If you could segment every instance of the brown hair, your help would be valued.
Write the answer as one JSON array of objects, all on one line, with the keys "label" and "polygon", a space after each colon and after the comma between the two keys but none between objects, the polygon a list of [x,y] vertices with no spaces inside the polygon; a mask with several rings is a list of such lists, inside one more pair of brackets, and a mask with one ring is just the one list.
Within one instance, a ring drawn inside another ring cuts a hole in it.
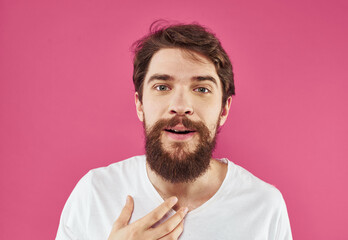
[{"label": "brown hair", "polygon": [[133,82],[135,87],[135,91],[138,92],[140,101],[142,101],[143,84],[152,56],[158,51],[163,48],[179,48],[186,50],[200,53],[209,58],[213,63],[215,65],[216,71],[221,81],[223,90],[223,95],[222,99],[223,107],[229,96],[235,95],[234,77],[231,63],[229,57],[222,47],[220,41],[215,36],[215,35],[199,24],[179,24],[162,26],[160,25],[161,21],[155,21],[150,27],[150,33],[133,44],[134,58]]}]

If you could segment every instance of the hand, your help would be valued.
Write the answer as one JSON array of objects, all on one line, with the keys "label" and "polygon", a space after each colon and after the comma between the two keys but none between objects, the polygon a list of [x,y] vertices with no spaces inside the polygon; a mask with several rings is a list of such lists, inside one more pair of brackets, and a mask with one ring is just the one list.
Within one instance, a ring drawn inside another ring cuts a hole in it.
[{"label": "hand", "polygon": [[158,207],[142,218],[130,224],[128,224],[134,209],[134,201],[132,197],[128,196],[126,203],[121,213],[118,218],[113,225],[111,232],[109,236],[108,240],[135,240],[139,239],[143,240],[146,239],[155,240],[159,239],[163,240],[170,239],[178,239],[183,230],[183,220],[187,213],[188,209],[183,207],[167,220],[154,228],[152,226],[157,222],[177,203],[178,199],[174,197],[169,198],[160,205]]}]

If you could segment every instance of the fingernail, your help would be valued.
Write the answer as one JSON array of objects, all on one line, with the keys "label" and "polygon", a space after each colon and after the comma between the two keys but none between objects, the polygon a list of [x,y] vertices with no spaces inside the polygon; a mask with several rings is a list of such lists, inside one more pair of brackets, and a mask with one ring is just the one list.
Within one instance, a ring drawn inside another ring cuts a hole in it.
[{"label": "fingernail", "polygon": [[183,213],[186,214],[187,214],[188,210],[188,208],[186,207],[183,209]]},{"label": "fingernail", "polygon": [[130,195],[128,195],[126,199],[126,204],[129,204],[130,202]]},{"label": "fingernail", "polygon": [[171,204],[176,204],[178,200],[178,198],[177,197],[173,197],[170,201]]}]

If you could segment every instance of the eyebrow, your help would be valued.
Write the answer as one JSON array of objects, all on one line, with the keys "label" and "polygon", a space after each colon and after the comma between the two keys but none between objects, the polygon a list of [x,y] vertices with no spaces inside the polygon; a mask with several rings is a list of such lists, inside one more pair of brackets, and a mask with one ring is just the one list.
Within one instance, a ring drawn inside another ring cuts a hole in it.
[{"label": "eyebrow", "polygon": [[[149,78],[148,83],[152,82],[150,81],[158,80],[171,81],[175,79],[171,76],[167,74],[154,74]],[[196,81],[210,81],[217,85],[217,82],[215,78],[211,76],[207,75],[203,76],[194,76],[190,79]]]},{"label": "eyebrow", "polygon": [[205,76],[196,76],[192,77],[192,80],[201,81],[208,81],[206,80],[213,82],[216,86],[217,84],[217,82],[215,78],[211,76],[207,75]]},{"label": "eyebrow", "polygon": [[148,83],[152,82],[150,81],[159,80],[173,80],[173,77],[167,74],[155,74],[153,75],[149,78]]}]

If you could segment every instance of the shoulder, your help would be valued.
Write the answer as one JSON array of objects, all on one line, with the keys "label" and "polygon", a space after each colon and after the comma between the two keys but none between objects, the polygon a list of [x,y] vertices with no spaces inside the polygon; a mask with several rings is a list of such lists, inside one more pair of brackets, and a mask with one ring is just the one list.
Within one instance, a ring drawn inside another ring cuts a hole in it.
[{"label": "shoulder", "polygon": [[[237,219],[244,224],[251,224],[249,229],[253,229],[253,233],[262,233],[267,235],[266,239],[292,239],[289,220],[286,207],[285,202],[281,193],[276,187],[262,180],[244,168],[230,161],[228,163],[228,174],[225,180],[221,198],[220,205],[224,203],[226,207],[220,211],[225,212],[228,219]],[[226,211],[227,207],[231,211]]]},{"label": "shoulder", "polygon": [[144,174],[145,158],[144,154],[141,156],[136,156],[111,164],[107,166],[93,169],[83,176],[76,185],[72,193],[71,194],[70,198],[74,198],[74,196],[85,196],[97,190],[105,190],[114,189],[117,184],[118,189],[123,186],[128,187],[135,181],[136,177],[140,176]]},{"label": "shoulder", "polygon": [[81,181],[85,182],[89,182],[87,184],[95,187],[97,185],[107,185],[109,184],[127,182],[129,185],[129,181],[140,175],[144,174],[145,161],[146,161],[145,155],[140,156],[136,156],[114,163],[107,166],[93,169],[88,172],[81,180]]},{"label": "shoulder", "polygon": [[91,232],[88,225],[92,214],[93,217],[101,222],[106,219],[110,222],[112,222],[114,218],[114,211],[110,211],[110,209],[120,209],[123,205],[126,197],[132,186],[135,186],[139,180],[136,176],[140,176],[143,172],[145,156],[136,156],[125,160],[111,164],[109,166],[93,169],[83,176],[76,185],[69,197],[65,205],[62,213],[58,232],[57,239],[67,239],[66,235],[77,236],[81,236],[81,239],[87,239],[87,233]]},{"label": "shoulder", "polygon": [[95,201],[95,199],[104,198],[111,198],[115,195],[125,192],[135,186],[136,186],[140,176],[145,173],[142,169],[142,163],[144,166],[145,156],[136,156],[131,158],[111,164],[109,166],[97,168],[91,170],[81,178],[72,191],[64,208],[66,212],[69,209],[74,209],[74,213],[80,209],[84,214],[86,213],[85,209],[91,208],[91,202]]},{"label": "shoulder", "polygon": [[278,206],[282,205],[283,201],[283,197],[281,193],[275,186],[268,183],[262,180],[244,168],[230,161],[229,161],[228,165],[229,169],[229,173],[230,189],[234,196],[243,196],[243,198],[250,199],[261,204],[266,204],[272,206]]},{"label": "shoulder", "polygon": [[133,173],[134,175],[134,171],[136,171],[142,167],[145,163],[145,155],[140,155],[142,156],[135,156],[109,165],[104,167],[101,167],[90,170],[88,174],[93,178],[97,178],[101,177],[105,178],[116,175],[117,174],[124,173],[122,174]]}]

